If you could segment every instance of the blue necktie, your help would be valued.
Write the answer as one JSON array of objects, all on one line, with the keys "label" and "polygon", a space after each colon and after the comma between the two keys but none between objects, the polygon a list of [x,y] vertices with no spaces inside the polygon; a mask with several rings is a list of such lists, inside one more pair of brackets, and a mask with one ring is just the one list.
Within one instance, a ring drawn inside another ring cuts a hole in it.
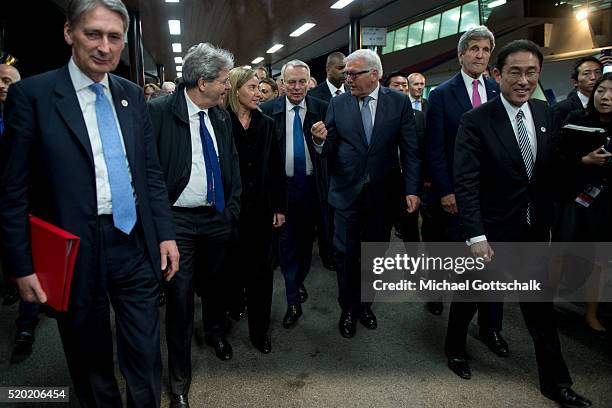
[{"label": "blue necktie", "polygon": [[1,137],[4,133],[4,124],[3,115],[1,111],[0,112],[0,135]]},{"label": "blue necktie", "polygon": [[294,110],[293,135],[294,180],[297,182],[303,182],[306,177],[306,162],[304,140],[303,130],[300,115],[299,116],[300,106],[296,106],[292,109]]},{"label": "blue necktie", "polygon": [[200,110],[199,114],[200,122],[200,133],[202,144],[206,170],[207,180],[207,202],[215,205],[215,207],[219,212],[223,212],[225,205],[224,192],[219,161],[215,149],[211,134],[206,126],[205,119],[206,112]]},{"label": "blue necktie", "polygon": [[418,111],[422,110],[421,109],[420,102],[419,100],[415,100],[414,103],[414,109]]},{"label": "blue necktie", "polygon": [[104,158],[106,163],[111,193],[113,219],[115,227],[126,234],[131,232],[136,222],[136,210],[133,192],[129,176],[129,172],[125,153],[121,141],[112,107],[104,92],[104,86],[98,82],[88,86],[96,95],[95,107],[99,133],[102,145]]},{"label": "blue necktie", "polygon": [[369,103],[370,100],[373,99],[370,95],[363,98],[363,105],[361,111],[362,121],[368,145],[370,144],[373,125],[372,124],[372,118]]}]

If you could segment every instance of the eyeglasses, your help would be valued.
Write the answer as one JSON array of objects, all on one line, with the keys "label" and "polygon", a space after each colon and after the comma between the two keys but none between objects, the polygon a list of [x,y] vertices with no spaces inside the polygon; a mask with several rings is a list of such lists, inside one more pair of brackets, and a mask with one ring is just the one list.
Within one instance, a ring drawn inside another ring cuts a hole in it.
[{"label": "eyeglasses", "polygon": [[215,79],[212,81],[215,81],[224,85],[228,85],[230,83],[229,80],[229,76],[224,80]]},{"label": "eyeglasses", "polygon": [[537,79],[538,75],[539,75],[541,71],[531,70],[524,72],[517,70],[510,70],[512,71],[507,71],[506,74],[511,80],[516,81],[520,80],[523,76],[528,80],[532,80]]},{"label": "eyeglasses", "polygon": [[371,69],[367,70],[365,70],[357,72],[344,72],[344,73],[347,78],[352,78],[350,79],[354,80],[359,76],[365,73],[371,72]]}]

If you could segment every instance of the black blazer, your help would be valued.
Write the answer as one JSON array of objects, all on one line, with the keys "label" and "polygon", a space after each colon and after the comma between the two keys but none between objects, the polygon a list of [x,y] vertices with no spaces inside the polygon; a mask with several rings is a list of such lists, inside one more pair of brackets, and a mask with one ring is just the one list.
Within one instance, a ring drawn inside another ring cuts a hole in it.
[{"label": "black blazer", "polygon": [[582,103],[579,98],[576,90],[573,90],[567,97],[566,99],[558,103],[553,106],[553,111],[555,127],[557,129],[561,127],[565,122],[570,112],[577,110],[584,112],[584,109]]},{"label": "black blazer", "polygon": [[428,110],[429,104],[427,99],[425,98],[421,98],[421,112],[426,115]]},{"label": "black blazer", "polygon": [[552,111],[545,102],[530,99],[529,104],[533,117],[537,143],[537,153],[533,176],[529,180],[512,125],[500,97],[498,97],[463,115],[457,135],[455,150],[454,173],[454,185],[460,219],[466,239],[485,234],[489,241],[508,242],[522,241],[521,235],[526,218],[527,204],[531,203],[534,210],[532,217],[532,227],[544,235],[552,224],[552,197],[551,193],[554,145],[553,144],[553,122]]},{"label": "black blazer", "polygon": [[[306,107],[306,113],[303,125],[305,140],[313,166],[313,172],[316,182],[319,201],[323,202],[327,197],[328,181],[326,161],[321,159],[316,153],[314,147],[310,130],[314,123],[325,120],[326,111],[328,106],[326,102],[308,95],[305,97]],[[281,154],[283,169],[286,158],[286,97],[282,96],[261,105],[260,107],[263,113],[273,119],[275,126],[278,139],[278,144]]]},{"label": "black blazer", "polygon": [[[234,139],[239,158],[243,187],[242,191],[241,204],[243,209],[248,208],[262,214],[271,229],[272,214],[276,213],[287,214],[286,177],[273,120],[256,109],[251,112],[251,120],[249,129],[245,130],[237,116],[228,108],[232,122]],[[254,186],[246,186],[245,179],[247,174]],[[250,137],[254,140],[246,140]],[[253,150],[249,146],[254,146]]]},{"label": "black blazer", "polygon": [[[32,264],[28,212],[80,237],[81,241],[75,267],[69,307],[77,321],[87,314],[94,294],[97,268],[96,254],[98,245],[96,184],[92,150],[82,112],[66,66],[57,70],[51,71],[19,81],[11,86],[6,104],[7,130],[5,137],[6,160],[0,184],[0,218],[6,260],[12,273],[19,278],[34,273]],[[143,231],[148,255],[156,272],[156,278],[161,281],[159,242],[175,239],[174,225],[162,173],[159,164],[150,120],[141,88],[122,78],[109,74],[109,83],[129,162],[133,186],[137,199],[138,219]]]},{"label": "black blazer", "polygon": [[349,92],[333,98],[330,103],[325,122],[328,134],[320,154],[330,158],[330,181],[329,202],[334,208],[347,209],[356,199],[367,181],[373,189],[373,195],[389,200],[397,200],[395,180],[399,178],[400,166],[398,151],[399,147],[403,180],[403,194],[421,196],[421,161],[419,143],[416,131],[414,115],[408,95],[380,86],[374,124],[370,146],[367,142],[362,122],[358,99]]},{"label": "black blazer", "polygon": [[308,95],[324,101],[328,103],[332,99],[333,95],[331,93],[327,84],[326,80],[325,80],[319,84],[314,88],[308,91]]},{"label": "black blazer", "polygon": [[[149,101],[148,105],[153,127],[153,133],[157,143],[160,164],[164,174],[167,187],[170,204],[174,204],[189,182],[192,160],[191,137],[187,106],[184,92],[185,86],[181,85],[176,92],[167,96]],[[237,220],[239,215],[240,205],[241,183],[238,156],[232,135],[232,124],[228,112],[224,109],[215,106],[208,110],[216,138],[226,205],[224,212],[230,219]]]}]

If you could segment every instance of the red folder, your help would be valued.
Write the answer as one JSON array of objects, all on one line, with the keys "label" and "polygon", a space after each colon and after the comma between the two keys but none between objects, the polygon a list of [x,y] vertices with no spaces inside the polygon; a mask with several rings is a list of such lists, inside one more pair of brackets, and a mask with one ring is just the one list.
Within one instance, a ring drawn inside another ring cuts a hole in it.
[{"label": "red folder", "polygon": [[75,262],[80,242],[80,238],[30,214],[31,241],[33,265],[39,281],[48,298],[47,304],[59,312],[64,312],[68,310],[69,297]]}]

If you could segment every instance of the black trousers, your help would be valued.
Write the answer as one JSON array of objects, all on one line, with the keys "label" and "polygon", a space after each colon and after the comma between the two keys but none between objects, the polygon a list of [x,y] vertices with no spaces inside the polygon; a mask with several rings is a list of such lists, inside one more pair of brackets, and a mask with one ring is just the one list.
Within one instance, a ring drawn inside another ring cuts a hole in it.
[{"label": "black trousers", "polygon": [[194,325],[194,287],[199,286],[198,291],[202,296],[202,309],[204,329],[205,334],[218,335],[225,335],[225,295],[226,283],[223,273],[223,264],[227,252],[231,223],[224,215],[211,208],[201,207],[194,209],[182,209],[174,207],[173,212],[176,227],[177,243],[180,255],[180,269],[166,287],[166,333],[168,353],[169,379],[172,393],[187,394],[191,383],[191,343]]},{"label": "black trousers", "polygon": [[98,232],[98,265],[95,298],[86,318],[77,323],[68,316],[58,317],[58,326],[72,380],[79,403],[84,407],[97,407],[101,406],[122,407],[121,396],[114,373],[114,362],[110,315],[110,303],[115,313],[118,365],[127,383],[127,403],[129,407],[160,407],[162,363],[160,349],[160,325],[158,299],[159,295],[159,282],[144,248],[144,240],[139,239],[138,224],[129,237],[113,227],[112,216],[100,216]]},{"label": "black trousers", "polygon": [[334,243],[336,251],[336,263],[339,294],[338,299],[339,304],[343,311],[352,311],[359,312],[361,307],[369,307],[372,302],[361,302],[361,269],[360,264],[361,242],[389,242],[392,223],[394,214],[395,204],[391,197],[375,197],[367,183],[355,202],[346,209],[335,209],[334,220]]}]

